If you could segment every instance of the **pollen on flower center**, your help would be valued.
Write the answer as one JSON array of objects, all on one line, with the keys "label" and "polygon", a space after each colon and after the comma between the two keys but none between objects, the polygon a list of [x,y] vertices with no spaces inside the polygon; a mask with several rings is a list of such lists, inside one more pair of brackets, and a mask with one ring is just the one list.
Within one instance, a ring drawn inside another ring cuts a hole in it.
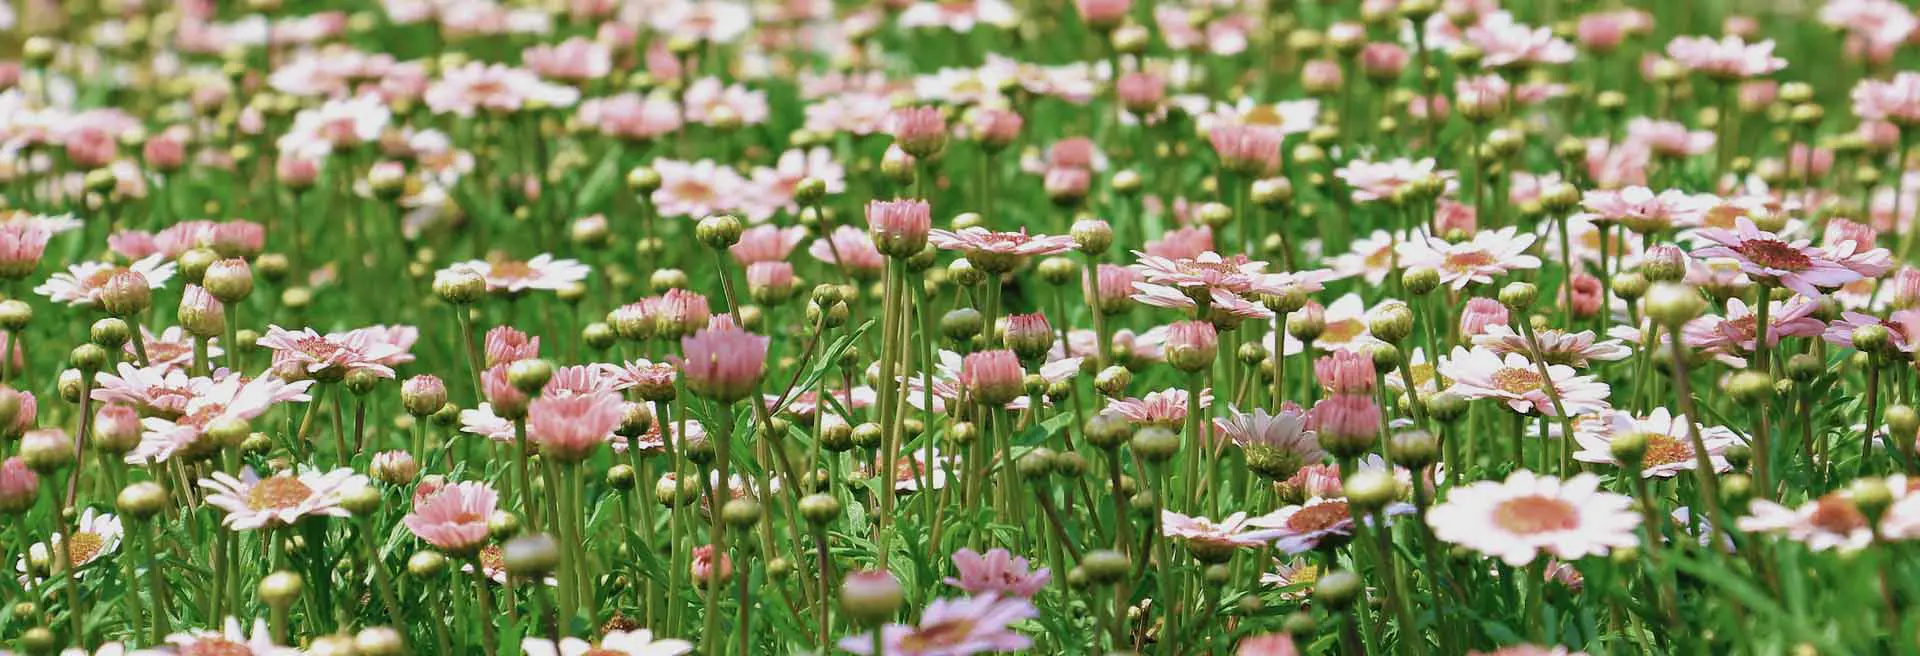
[{"label": "pollen on flower center", "polygon": [[299,350],[316,359],[325,360],[330,358],[342,350],[340,346],[320,337],[304,337],[297,341],[296,346]]},{"label": "pollen on flower center", "polygon": [[1657,434],[1648,434],[1643,459],[1643,466],[1652,467],[1686,461],[1693,456],[1691,447],[1684,443],[1670,436]]},{"label": "pollen on flower center", "polygon": [[98,288],[103,287],[116,275],[127,270],[121,267],[108,267],[100,270],[89,276],[84,280],[84,284],[88,287]]},{"label": "pollen on flower center", "polygon": [[76,567],[87,564],[97,556],[104,546],[104,541],[99,534],[91,532],[78,532],[67,537],[66,544],[68,552],[69,562]]},{"label": "pollen on flower center", "polygon": [[525,261],[509,260],[492,264],[489,268],[489,273],[494,277],[513,280],[524,279],[532,276],[533,270]]},{"label": "pollen on flower center", "polygon": [[626,656],[626,652],[596,647],[597,648],[591,648],[586,651],[581,653],[581,656]]},{"label": "pollen on flower center", "polygon": [[925,627],[903,637],[900,643],[901,650],[906,653],[920,653],[932,648],[956,646],[963,639],[972,633],[975,622],[964,619],[957,619]]},{"label": "pollen on flower center", "polygon": [[1347,503],[1338,501],[1323,503],[1303,508],[1289,516],[1286,522],[1287,528],[1299,532],[1309,532],[1325,530],[1339,523],[1350,519],[1350,511]]},{"label": "pollen on flower center", "polygon": [[1844,498],[1834,495],[1829,495],[1817,500],[1814,512],[1807,518],[1810,524],[1824,531],[1841,534],[1846,534],[1867,526],[1867,519],[1854,503]]},{"label": "pollen on flower center", "polygon": [[197,638],[193,643],[185,646],[179,652],[180,656],[250,656],[254,651],[246,645],[222,638],[217,637]]},{"label": "pollen on flower center", "polygon": [[1750,240],[1741,244],[1736,250],[1752,261],[1765,267],[1790,271],[1804,270],[1812,266],[1813,262],[1806,254],[1786,243],[1776,240]]},{"label": "pollen on flower center", "polygon": [[1493,520],[1496,525],[1511,532],[1521,534],[1536,534],[1573,529],[1579,525],[1579,515],[1574,505],[1562,500],[1543,496],[1534,495],[1512,498],[1501,503],[1495,508]]},{"label": "pollen on flower center", "polygon": [[1514,394],[1525,394],[1540,391],[1542,387],[1543,379],[1537,372],[1529,368],[1515,367],[1507,367],[1499,370],[1493,374],[1492,379],[1494,386],[1503,391]]},{"label": "pollen on flower center", "polygon": [[311,488],[297,478],[290,476],[276,476],[259,481],[250,492],[248,499],[248,507],[253,510],[269,510],[293,508],[311,498],[313,492]]},{"label": "pollen on flower center", "polygon": [[1444,267],[1450,271],[1462,271],[1477,267],[1490,265],[1496,262],[1493,255],[1483,250],[1449,253],[1444,260]]}]

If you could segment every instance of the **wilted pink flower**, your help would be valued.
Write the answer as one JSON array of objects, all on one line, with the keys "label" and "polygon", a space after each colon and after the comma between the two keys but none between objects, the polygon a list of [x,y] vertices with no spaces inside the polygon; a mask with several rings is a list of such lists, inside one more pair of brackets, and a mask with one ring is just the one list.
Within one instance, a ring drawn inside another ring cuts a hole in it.
[{"label": "wilted pink flower", "polygon": [[964,357],[958,379],[972,401],[993,406],[1003,405],[1021,396],[1024,391],[1024,371],[1017,356],[1012,350],[998,349],[969,354]]},{"label": "wilted pink flower", "polygon": [[1331,438],[1339,442],[1376,435],[1382,430],[1381,410],[1370,396],[1343,394],[1322,399],[1314,405],[1308,416],[1310,426],[1325,440]]},{"label": "wilted pink flower", "polygon": [[689,564],[692,579],[703,587],[716,578],[722,583],[729,581],[733,574],[733,566],[729,555],[716,549],[714,545],[706,544],[696,547],[692,552]]},{"label": "wilted pink flower", "polygon": [[1371,355],[1348,349],[1339,349],[1314,361],[1315,376],[1322,387],[1332,394],[1371,394],[1376,383],[1376,371]]}]

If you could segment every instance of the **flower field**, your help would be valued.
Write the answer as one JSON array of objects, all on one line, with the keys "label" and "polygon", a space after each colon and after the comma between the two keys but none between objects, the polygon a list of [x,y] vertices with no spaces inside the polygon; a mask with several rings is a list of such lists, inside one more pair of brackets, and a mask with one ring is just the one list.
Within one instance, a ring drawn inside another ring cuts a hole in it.
[{"label": "flower field", "polygon": [[1920,129],[1920,15],[1899,0],[235,0],[0,0],[0,568],[0,656],[526,656],[1119,654],[1176,655],[1920,654]]}]

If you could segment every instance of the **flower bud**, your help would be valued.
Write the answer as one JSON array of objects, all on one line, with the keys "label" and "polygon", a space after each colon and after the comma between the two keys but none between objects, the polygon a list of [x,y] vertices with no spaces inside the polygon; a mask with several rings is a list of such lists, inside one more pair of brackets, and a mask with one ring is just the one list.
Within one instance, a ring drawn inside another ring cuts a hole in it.
[{"label": "flower bud", "polygon": [[1522,282],[1514,282],[1508,284],[1501,289],[1498,296],[1500,303],[1511,311],[1523,311],[1532,306],[1538,297],[1538,290],[1536,286],[1530,283]]},{"label": "flower bud", "polygon": [[253,290],[253,278],[250,266],[243,258],[228,258],[215,261],[210,264],[202,277],[202,286],[224,303],[233,303],[243,300],[249,296]]},{"label": "flower bud", "polygon": [[1390,344],[1398,343],[1406,339],[1412,332],[1415,317],[1410,307],[1403,303],[1389,302],[1374,310],[1369,318],[1369,330],[1374,337]]},{"label": "flower bud", "polygon": [[1085,254],[1095,256],[1102,254],[1110,248],[1114,240],[1114,234],[1111,225],[1106,221],[1095,219],[1082,219],[1072,224],[1071,233],[1079,251]]},{"label": "flower bud", "polygon": [[1332,609],[1344,609],[1350,606],[1362,596],[1365,585],[1361,577],[1348,570],[1338,570],[1321,575],[1314,583],[1313,600]]},{"label": "flower bud", "polygon": [[892,618],[899,609],[904,598],[904,593],[899,582],[892,573],[882,570],[862,570],[848,573],[841,587],[840,603],[844,612],[862,624],[873,625],[881,624]]},{"label": "flower bud", "polygon": [[446,404],[448,399],[448,391],[443,381],[436,376],[429,374],[415,376],[402,383],[401,390],[401,400],[407,413],[417,418],[433,414]]},{"label": "flower bud", "polygon": [[[122,489],[116,497],[115,508],[122,514],[136,519],[143,520],[153,517],[165,509],[169,502],[168,493],[159,483],[151,481],[141,481],[133,483]],[[0,491],[4,491],[5,486],[0,484]]]},{"label": "flower bud", "polygon": [[536,578],[554,570],[559,560],[559,548],[554,539],[544,533],[536,533],[521,535],[505,542],[502,546],[503,562],[509,575],[523,579]]},{"label": "flower bud", "polygon": [[226,324],[223,304],[204,288],[196,285],[190,285],[185,288],[177,314],[178,322],[190,335],[203,338],[210,338],[218,336],[225,332]]},{"label": "flower bud", "polygon": [[801,498],[798,504],[798,509],[802,517],[807,521],[817,526],[825,525],[838,518],[842,512],[842,505],[838,499],[831,494],[821,493],[814,493]]},{"label": "flower bud", "polygon": [[437,551],[423,550],[410,555],[407,564],[407,570],[410,575],[416,578],[431,578],[439,576],[446,569],[446,558]]},{"label": "flower bud", "polygon": [[1167,428],[1156,426],[1151,426],[1136,431],[1129,442],[1130,447],[1135,455],[1150,462],[1163,462],[1172,458],[1180,450],[1181,440],[1179,436]]},{"label": "flower bud", "polygon": [[484,297],[486,290],[485,278],[478,273],[464,268],[440,271],[436,273],[433,285],[433,292],[447,303],[459,306],[472,304]]},{"label": "flower bud", "polygon": [[291,571],[275,571],[262,578],[257,588],[259,598],[273,608],[285,609],[300,597],[304,588],[304,581],[301,575]]},{"label": "flower bud", "polygon": [[1644,301],[1648,315],[1670,329],[1676,329],[1698,316],[1705,310],[1706,302],[1693,286],[1672,282],[1659,282],[1650,287]]},{"label": "flower bud", "polygon": [[695,233],[696,237],[703,245],[716,250],[726,249],[739,241],[744,229],[741,220],[729,214],[720,214],[701,219],[696,226]]}]

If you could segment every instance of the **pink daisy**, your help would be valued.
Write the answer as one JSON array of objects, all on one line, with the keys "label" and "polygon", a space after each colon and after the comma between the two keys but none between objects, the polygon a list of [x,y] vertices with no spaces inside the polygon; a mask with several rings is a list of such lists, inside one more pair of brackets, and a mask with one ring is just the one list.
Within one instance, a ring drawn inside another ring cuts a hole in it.
[{"label": "pink daisy", "polygon": [[1518,228],[1510,227],[1501,230],[1476,232],[1470,241],[1454,243],[1430,236],[1403,242],[1395,247],[1402,267],[1427,266],[1438,271],[1442,283],[1457,291],[1471,284],[1491,284],[1494,278],[1517,269],[1534,269],[1540,267],[1540,259],[1525,252],[1536,240],[1535,235],[1518,233]]},{"label": "pink daisy", "polygon": [[1512,473],[1504,482],[1481,481],[1452,489],[1445,501],[1429,510],[1427,519],[1438,539],[1499,558],[1514,568],[1529,564],[1543,552],[1561,560],[1575,560],[1591,555],[1603,555],[1615,548],[1629,548],[1639,544],[1635,531],[1641,522],[1630,497],[1601,491],[1601,478],[1592,474],[1581,474],[1566,480],[1522,470]]},{"label": "pink daisy", "polygon": [[1821,288],[1836,288],[1861,278],[1862,274],[1833,259],[1821,248],[1810,246],[1807,240],[1787,241],[1771,232],[1759,230],[1751,219],[1741,217],[1735,220],[1735,229],[1703,228],[1694,233],[1714,244],[1695,251],[1692,255],[1702,258],[1727,258],[1736,262],[1744,273],[1757,279],[1769,280],[1808,297],[1817,299],[1822,296]]},{"label": "pink daisy", "polygon": [[1670,478],[1684,471],[1697,469],[1697,459],[1692,446],[1691,431],[1698,431],[1717,473],[1732,469],[1722,455],[1727,448],[1744,442],[1732,430],[1719,426],[1689,425],[1686,415],[1672,415],[1665,407],[1656,407],[1649,415],[1640,419],[1627,412],[1608,410],[1593,416],[1583,417],[1576,424],[1574,437],[1580,448],[1571,456],[1580,462],[1620,465],[1610,449],[1613,441],[1629,434],[1645,438],[1646,446],[1641,463],[1641,476],[1648,478]]},{"label": "pink daisy", "polygon": [[454,264],[451,268],[465,269],[481,276],[486,280],[488,290],[492,292],[514,294],[532,290],[556,291],[586,279],[592,268],[573,259],[559,259],[544,253],[524,261],[508,259],[491,260],[474,260]]},{"label": "pink daisy", "polygon": [[1548,383],[1556,390],[1560,405],[1570,417],[1608,409],[1609,387],[1594,376],[1579,376],[1572,367],[1555,364],[1547,366],[1548,378],[1544,380],[1534,362],[1519,353],[1499,354],[1490,349],[1456,347],[1449,358],[1444,359],[1439,368],[1440,375],[1454,382],[1453,390],[1470,399],[1492,398],[1498,400],[1514,412],[1557,416],[1554,404],[1546,392]]},{"label": "pink daisy", "polygon": [[285,473],[262,479],[248,466],[238,478],[224,472],[214,472],[210,478],[200,480],[198,484],[208,492],[204,500],[225,513],[224,524],[234,530],[248,530],[291,526],[308,517],[346,517],[351,515],[340,505],[347,494],[368,484],[367,478],[346,467],[327,472],[304,471],[297,474]]},{"label": "pink daisy", "polygon": [[124,267],[98,262],[89,262],[72,265],[66,272],[53,274],[45,283],[34,288],[33,292],[46,296],[54,302],[79,307],[95,307],[100,304],[108,281],[121,273],[129,272],[140,275],[152,289],[164,288],[166,283],[175,273],[175,264],[163,261],[159,255],[150,255]]},{"label": "pink daisy", "polygon": [[1007,549],[995,548],[983,555],[969,548],[964,548],[954,553],[952,559],[958,576],[944,579],[947,584],[957,587],[972,595],[999,594],[1009,597],[1030,598],[1043,589],[1050,579],[1050,570],[1046,568],[1031,569],[1026,558],[1013,556]]}]

